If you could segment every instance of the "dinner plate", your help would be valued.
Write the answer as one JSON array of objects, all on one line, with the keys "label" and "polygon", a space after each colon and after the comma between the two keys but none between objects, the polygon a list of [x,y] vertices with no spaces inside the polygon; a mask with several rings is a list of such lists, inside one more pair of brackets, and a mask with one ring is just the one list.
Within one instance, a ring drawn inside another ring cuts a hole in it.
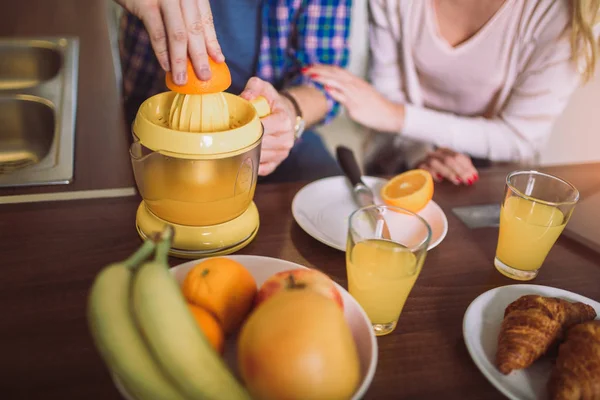
[{"label": "dinner plate", "polygon": [[[344,176],[334,176],[315,181],[303,187],[295,196],[292,203],[292,211],[294,218],[300,227],[308,234],[317,240],[329,246],[342,251],[346,250],[348,219],[351,213],[359,208],[352,196],[352,189],[350,184]],[[445,214],[438,204],[432,200],[425,208],[417,213],[428,222],[432,231],[432,236],[428,250],[430,250],[437,246],[446,236],[448,229],[448,222]],[[380,178],[367,176],[362,178],[364,183],[373,191],[375,204],[385,204],[378,193],[388,180]],[[389,226],[390,232],[394,236],[394,226]]]},{"label": "dinner plate", "polygon": [[[361,367],[361,382],[352,399],[357,400],[364,396],[373,379],[378,359],[378,347],[375,335],[367,315],[355,299],[341,286],[334,282],[342,297],[344,306],[344,316],[351,330],[358,351]],[[259,288],[268,277],[278,272],[296,268],[307,268],[295,263],[279,259],[261,256],[239,255],[224,256],[239,262],[251,273]],[[235,334],[226,341],[223,357],[234,374],[239,378],[236,361],[236,338]],[[180,285],[191,268],[202,260],[192,260],[171,268],[171,271]],[[128,400],[135,400],[127,392],[116,376],[112,375],[115,385],[123,397]]]},{"label": "dinner plate", "polygon": [[515,371],[505,376],[496,369],[494,361],[497,348],[497,340],[506,307],[521,296],[529,294],[536,294],[549,297],[558,297],[573,302],[583,302],[593,307],[600,317],[600,303],[586,297],[564,290],[546,286],[526,284],[515,284],[492,289],[480,295],[470,304],[465,313],[463,321],[463,334],[467,349],[475,364],[487,379],[501,392],[510,399],[517,400],[539,400],[546,399],[546,385],[550,376],[552,365],[549,359],[543,357],[539,359],[529,368]]}]

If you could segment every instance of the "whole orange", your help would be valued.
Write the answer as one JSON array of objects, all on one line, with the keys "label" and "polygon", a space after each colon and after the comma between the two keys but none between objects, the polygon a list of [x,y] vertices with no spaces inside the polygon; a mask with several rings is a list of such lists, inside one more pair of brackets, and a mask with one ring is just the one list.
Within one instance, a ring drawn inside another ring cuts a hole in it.
[{"label": "whole orange", "polygon": [[201,261],[188,272],[183,282],[182,289],[184,296],[190,303],[200,306],[213,314],[222,326],[225,334],[233,333],[240,325],[252,307],[257,290],[257,284],[250,272],[240,263],[225,257],[216,257]]},{"label": "whole orange", "polygon": [[224,349],[224,334],[220,325],[213,315],[204,309],[193,304],[187,303],[189,309],[200,328],[212,346],[218,353],[222,354]]}]

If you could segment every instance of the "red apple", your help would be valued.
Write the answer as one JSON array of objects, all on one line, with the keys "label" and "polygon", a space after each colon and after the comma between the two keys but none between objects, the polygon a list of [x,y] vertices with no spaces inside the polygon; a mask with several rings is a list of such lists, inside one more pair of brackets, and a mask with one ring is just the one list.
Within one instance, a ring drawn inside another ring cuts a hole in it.
[{"label": "red apple", "polygon": [[334,301],[342,310],[344,309],[342,297],[333,280],[324,273],[315,269],[298,268],[277,273],[268,278],[261,286],[255,298],[255,307],[278,293],[283,291],[310,290],[317,292]]}]

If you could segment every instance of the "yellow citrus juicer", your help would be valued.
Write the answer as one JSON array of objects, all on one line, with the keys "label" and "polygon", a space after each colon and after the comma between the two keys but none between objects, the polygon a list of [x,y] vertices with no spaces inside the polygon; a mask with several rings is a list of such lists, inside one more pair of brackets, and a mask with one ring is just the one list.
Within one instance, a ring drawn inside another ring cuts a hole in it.
[{"label": "yellow citrus juicer", "polygon": [[144,240],[151,232],[159,231],[167,224],[173,225],[175,232],[171,255],[183,258],[194,258],[230,254],[244,247],[254,239],[259,229],[259,214],[253,199],[256,186],[263,129],[260,119],[270,113],[268,102],[261,96],[250,102],[238,96],[221,91],[214,93],[190,94],[169,91],[152,96],[144,101],[138,111],[132,127],[133,141],[130,148],[130,156],[137,187],[143,199],[137,209],[136,220],[137,231]]}]

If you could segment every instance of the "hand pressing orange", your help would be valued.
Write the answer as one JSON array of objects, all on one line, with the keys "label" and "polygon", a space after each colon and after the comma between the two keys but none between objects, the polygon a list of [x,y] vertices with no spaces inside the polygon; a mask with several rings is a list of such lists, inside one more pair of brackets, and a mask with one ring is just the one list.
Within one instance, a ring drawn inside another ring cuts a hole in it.
[{"label": "hand pressing orange", "polygon": [[185,62],[186,56],[190,57],[197,73],[203,80],[211,79],[211,72],[209,68],[209,57],[218,62],[225,61],[216,34],[209,0],[114,0],[119,4],[143,21],[153,49],[162,68],[175,76],[175,82],[181,85],[185,84],[190,74],[186,70]]}]

